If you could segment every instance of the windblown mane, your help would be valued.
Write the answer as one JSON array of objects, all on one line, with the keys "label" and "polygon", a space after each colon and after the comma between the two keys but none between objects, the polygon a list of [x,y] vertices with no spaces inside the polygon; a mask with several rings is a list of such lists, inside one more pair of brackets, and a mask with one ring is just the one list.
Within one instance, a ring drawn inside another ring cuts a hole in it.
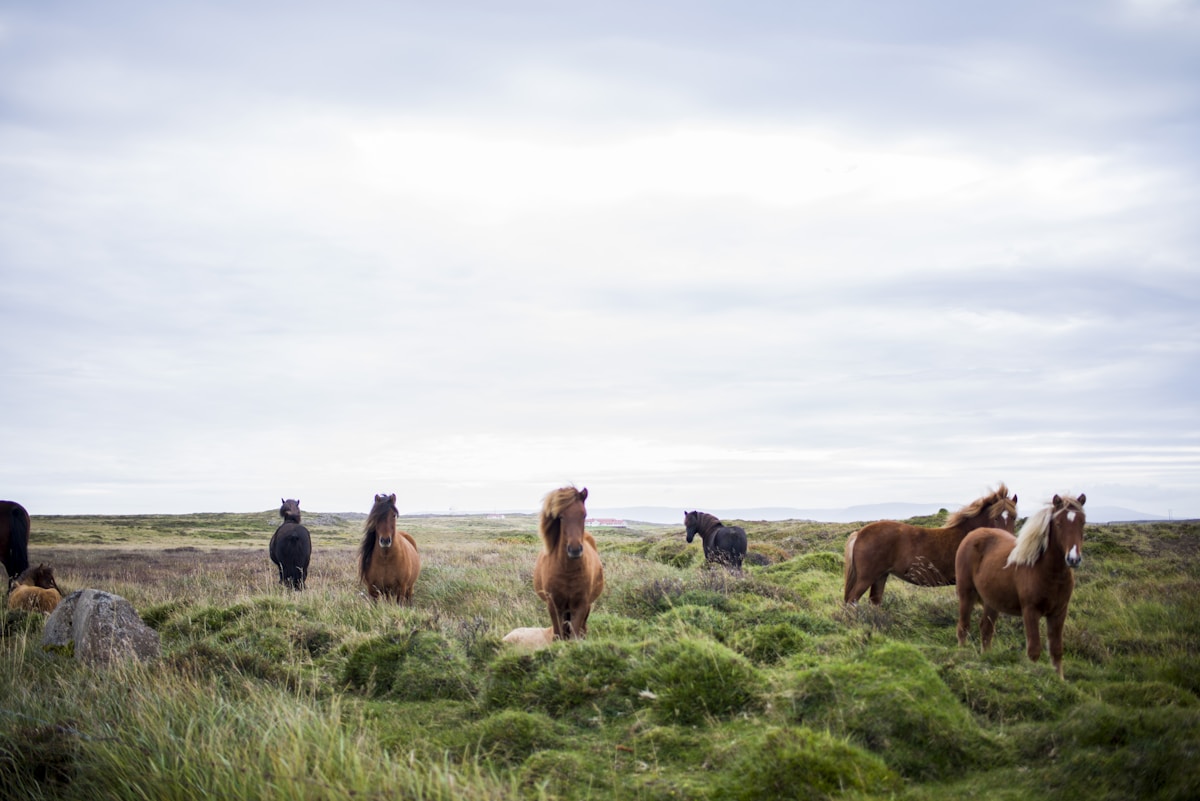
[{"label": "windblown mane", "polygon": [[[1047,548],[1052,517],[1057,511],[1051,501],[1036,513],[1030,516],[1017,534],[1017,542],[1009,556],[1005,566],[1019,565],[1032,566]],[[1059,493],[1065,508],[1076,511],[1083,515],[1082,506],[1074,495],[1067,493]]]},{"label": "windblown mane", "polygon": [[1008,496],[1008,489],[1002,481],[998,488],[993,492],[977,499],[961,509],[951,514],[945,523],[943,528],[953,528],[961,525],[971,518],[986,510],[989,518],[995,518],[1007,508],[1015,518],[1016,506]]},{"label": "windblown mane", "polygon": [[359,548],[360,557],[359,572],[360,579],[364,579],[370,567],[377,541],[377,529],[379,525],[387,516],[389,511],[398,514],[394,501],[394,496],[381,496],[375,503],[364,524],[364,535]]},{"label": "windblown mane", "polygon": [[550,492],[544,497],[539,524],[540,533],[546,552],[552,552],[558,540],[561,530],[560,514],[582,497],[580,493],[572,484]]},{"label": "windblown mane", "polygon": [[696,519],[697,525],[695,530],[705,536],[714,529],[722,525],[721,520],[712,514],[704,512],[696,512]]}]

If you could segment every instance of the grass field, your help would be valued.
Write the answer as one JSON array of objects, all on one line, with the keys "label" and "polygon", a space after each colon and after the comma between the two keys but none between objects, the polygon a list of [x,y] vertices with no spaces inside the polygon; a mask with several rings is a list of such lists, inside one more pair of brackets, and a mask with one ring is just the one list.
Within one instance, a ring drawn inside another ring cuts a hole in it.
[{"label": "grass field", "polygon": [[1065,637],[1065,682],[1047,661],[1028,663],[1020,621],[1003,618],[990,653],[956,646],[954,588],[916,588],[891,580],[883,609],[841,607],[842,544],[854,525],[799,522],[745,523],[757,563],[739,577],[703,568],[699,545],[686,546],[680,525],[596,530],[608,585],[589,622],[590,638],[531,653],[513,652],[500,638],[514,627],[549,624],[530,583],[538,544],[535,517],[420,517],[399,521],[419,542],[424,565],[411,608],[370,603],[356,586],[355,557],[362,517],[306,513],[315,551],[308,587],[302,594],[282,590],[265,550],[278,518],[270,513],[34,519],[30,561],[52,563],[62,589],[98,588],[123,595],[162,636],[160,662],[96,670],[40,646],[42,616],[7,612],[0,644],[0,797],[30,799],[354,798],[477,799],[997,798],[1184,799],[1200,798],[1200,523],[1090,525]]}]

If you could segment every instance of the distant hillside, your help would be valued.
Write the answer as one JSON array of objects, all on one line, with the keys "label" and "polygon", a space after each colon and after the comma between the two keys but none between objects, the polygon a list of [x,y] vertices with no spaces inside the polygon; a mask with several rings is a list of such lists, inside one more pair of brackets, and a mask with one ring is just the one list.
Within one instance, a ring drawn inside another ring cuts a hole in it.
[{"label": "distant hillside", "polygon": [[[953,511],[961,505],[950,504],[882,503],[831,509],[805,509],[786,507],[767,507],[716,509],[701,509],[722,519],[775,521],[791,519],[841,523],[887,519],[902,519],[933,514],[942,508]],[[591,517],[610,517],[651,523],[683,525],[682,521],[684,510],[668,507],[646,506],[589,508]],[[1092,523],[1165,520],[1165,517],[1113,506],[1086,506],[1088,520]],[[1037,507],[1021,504],[1020,511],[1024,516]]]}]

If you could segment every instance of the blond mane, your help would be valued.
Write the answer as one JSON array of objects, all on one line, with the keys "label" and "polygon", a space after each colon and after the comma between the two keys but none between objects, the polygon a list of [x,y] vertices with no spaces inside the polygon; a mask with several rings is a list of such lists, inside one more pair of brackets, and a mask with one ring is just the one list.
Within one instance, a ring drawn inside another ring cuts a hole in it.
[{"label": "blond mane", "polygon": [[539,528],[542,539],[547,551],[551,551],[557,538],[560,527],[559,516],[570,506],[581,498],[581,493],[572,484],[550,492],[544,497],[539,524]]},{"label": "blond mane", "polygon": [[1016,506],[1008,496],[1008,490],[1005,483],[1001,482],[998,488],[989,494],[979,498],[949,516],[943,527],[948,528],[957,527],[986,510],[989,518],[995,518],[1006,509],[1012,514],[1015,520]]},{"label": "blond mane", "polygon": [[[1033,515],[1028,518],[1017,534],[1017,542],[1009,556],[1005,566],[1019,565],[1030,566],[1036,563],[1048,545],[1050,526],[1053,515],[1057,512],[1051,500]],[[1069,493],[1060,493],[1059,497],[1063,504],[1062,508],[1076,511],[1082,513],[1082,505],[1075,496]]]}]

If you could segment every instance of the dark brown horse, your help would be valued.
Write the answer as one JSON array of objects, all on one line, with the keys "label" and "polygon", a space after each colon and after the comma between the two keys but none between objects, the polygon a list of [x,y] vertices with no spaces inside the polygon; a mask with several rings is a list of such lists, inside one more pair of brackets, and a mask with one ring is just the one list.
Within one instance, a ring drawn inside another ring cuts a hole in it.
[{"label": "dark brown horse", "polygon": [[35,568],[29,567],[9,580],[8,608],[12,610],[21,610],[47,612],[53,611],[61,600],[63,594],[55,580],[52,568],[42,563]]},{"label": "dark brown horse", "polygon": [[311,539],[309,531],[301,523],[301,511],[298,499],[282,499],[279,513],[284,522],[276,529],[269,543],[269,555],[271,560],[278,568],[281,583],[295,590],[300,590],[304,588],[309,568],[311,555]]},{"label": "dark brown horse", "polygon": [[745,530],[739,526],[726,526],[715,516],[706,512],[691,511],[684,514],[687,543],[691,543],[698,533],[701,538],[706,561],[740,570],[747,551],[748,540]]},{"label": "dark brown horse", "polygon": [[1015,529],[1017,496],[1010,498],[1006,487],[1002,482],[998,489],[976,500],[951,515],[941,528],[927,528],[894,521],[879,521],[871,523],[850,535],[845,546],[844,603],[856,603],[869,588],[871,604],[880,605],[888,575],[894,575],[911,584],[922,586],[943,586],[955,583],[955,555],[959,545],[968,532],[981,527],[1001,528],[1011,533]]},{"label": "dark brown horse", "polygon": [[555,639],[585,638],[587,633],[587,621],[592,605],[604,590],[604,574],[594,538],[585,531],[587,489],[577,490],[571,485],[551,492],[544,498],[539,527],[544,547],[536,561],[533,580],[535,593],[547,603]]},{"label": "dark brown horse", "polygon": [[408,533],[396,531],[397,509],[395,505],[396,495],[375,495],[374,504],[364,526],[364,534],[359,551],[359,579],[366,587],[371,599],[376,600],[381,596],[400,602],[409,603],[421,568],[421,562],[414,539]]},{"label": "dark brown horse", "polygon": [[10,580],[28,568],[28,541],[30,530],[30,516],[22,505],[13,501],[0,501],[0,560],[4,565]]},{"label": "dark brown horse", "polygon": [[1027,520],[1017,536],[1004,531],[986,528],[974,531],[965,538],[958,550],[956,561],[959,614],[957,635],[960,646],[966,644],[973,607],[980,600],[984,609],[980,624],[982,646],[985,651],[993,639],[996,618],[1000,613],[1023,617],[1027,655],[1034,662],[1041,655],[1040,619],[1047,618],[1047,635],[1052,664],[1062,678],[1063,630],[1074,585],[1073,570],[1081,564],[1086,517],[1083,508],[1087,496],[1082,494],[1075,498],[1055,495],[1049,504]]}]

